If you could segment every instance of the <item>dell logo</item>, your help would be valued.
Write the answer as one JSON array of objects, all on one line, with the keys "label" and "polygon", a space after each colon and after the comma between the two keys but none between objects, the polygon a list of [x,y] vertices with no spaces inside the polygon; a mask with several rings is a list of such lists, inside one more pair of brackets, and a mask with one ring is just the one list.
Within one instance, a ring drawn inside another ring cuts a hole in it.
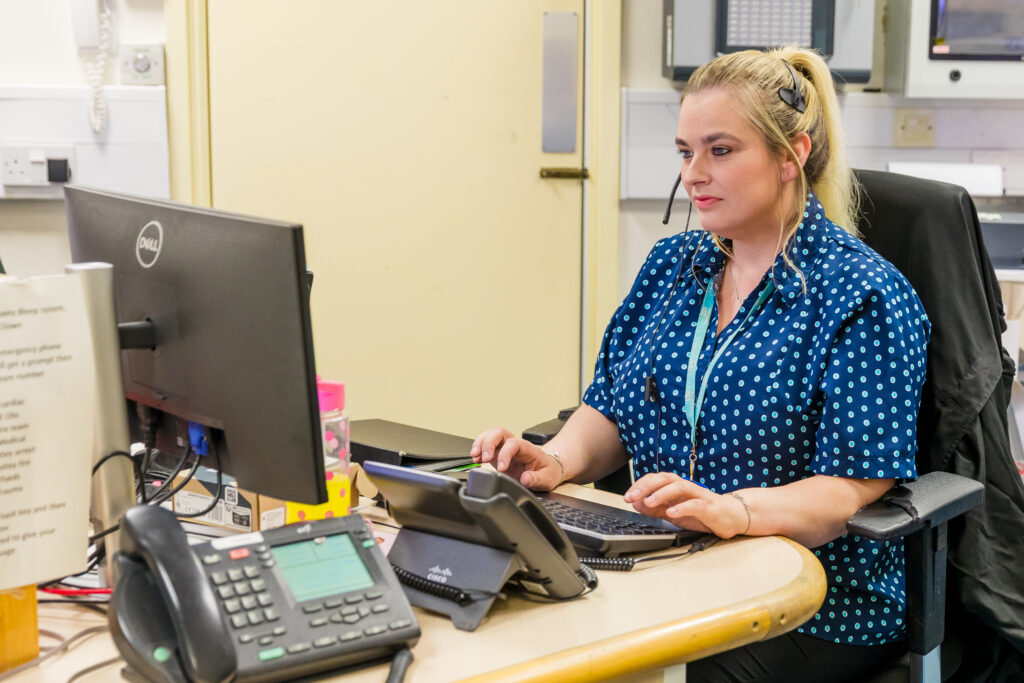
[{"label": "dell logo", "polygon": [[142,229],[138,235],[136,243],[136,256],[138,261],[143,268],[150,268],[155,264],[159,256],[161,250],[163,239],[163,230],[161,224],[156,221],[149,221]]}]

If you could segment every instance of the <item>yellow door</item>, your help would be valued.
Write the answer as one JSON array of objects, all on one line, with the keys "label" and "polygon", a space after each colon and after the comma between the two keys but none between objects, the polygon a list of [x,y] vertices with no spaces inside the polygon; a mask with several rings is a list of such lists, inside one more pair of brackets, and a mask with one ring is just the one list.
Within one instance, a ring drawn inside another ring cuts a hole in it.
[{"label": "yellow door", "polygon": [[[583,0],[433,0],[429,2],[359,2],[344,0],[207,0],[212,204],[219,208],[303,223],[308,264],[315,274],[311,303],[318,373],[346,383],[347,411],[354,419],[377,417],[469,436],[498,422],[518,430],[578,402],[580,375],[582,182],[569,179],[540,179],[541,167],[581,167]],[[576,144],[572,153],[542,153],[542,69],[544,12],[576,12],[578,57]]]}]

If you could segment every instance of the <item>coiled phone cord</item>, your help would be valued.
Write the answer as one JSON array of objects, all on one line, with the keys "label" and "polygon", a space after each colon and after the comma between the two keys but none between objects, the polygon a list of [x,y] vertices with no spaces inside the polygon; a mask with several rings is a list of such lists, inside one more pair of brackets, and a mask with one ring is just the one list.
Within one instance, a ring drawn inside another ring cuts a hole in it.
[{"label": "coiled phone cord", "polygon": [[675,559],[687,556],[703,550],[718,542],[720,538],[713,534],[707,534],[691,543],[685,551],[668,555],[656,555],[636,558],[632,557],[578,557],[581,564],[599,570],[622,571],[628,571],[633,569],[637,563]]},{"label": "coiled phone cord", "polygon": [[627,571],[632,570],[636,562],[636,558],[626,557],[589,557],[579,556],[580,563],[597,570],[622,571]]},{"label": "coiled phone cord", "polygon": [[392,563],[392,568],[400,583],[420,591],[454,602],[463,607],[474,601],[490,597],[499,597],[500,593],[478,590],[465,590],[458,587],[440,583],[415,574],[397,565]]}]

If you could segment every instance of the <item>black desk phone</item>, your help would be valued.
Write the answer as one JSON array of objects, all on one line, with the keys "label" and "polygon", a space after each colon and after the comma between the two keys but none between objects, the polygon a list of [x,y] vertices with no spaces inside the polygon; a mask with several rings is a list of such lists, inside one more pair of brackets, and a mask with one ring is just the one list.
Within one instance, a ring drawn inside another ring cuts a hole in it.
[{"label": "black desk phone", "polygon": [[513,479],[492,469],[470,469],[465,483],[440,474],[368,461],[363,468],[384,495],[393,518],[403,526],[388,556],[414,605],[450,614],[457,628],[475,630],[500,589],[508,580],[533,586],[536,591],[556,600],[573,598],[597,587],[597,577],[593,570],[581,564],[568,538],[532,492]]},{"label": "black desk phone", "polygon": [[123,550],[115,555],[119,577],[111,598],[109,621],[115,644],[128,663],[127,677],[152,681],[277,681],[388,657],[415,644],[421,632],[406,597],[363,518],[354,515],[221,538],[190,547],[177,518],[169,511],[152,505],[130,508],[121,522]]}]

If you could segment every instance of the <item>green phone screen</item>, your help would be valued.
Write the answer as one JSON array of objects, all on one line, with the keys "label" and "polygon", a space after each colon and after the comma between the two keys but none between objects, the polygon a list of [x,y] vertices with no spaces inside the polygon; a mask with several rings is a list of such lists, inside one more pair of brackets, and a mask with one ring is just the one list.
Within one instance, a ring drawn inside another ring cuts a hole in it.
[{"label": "green phone screen", "polygon": [[275,547],[271,549],[274,557],[289,589],[297,602],[302,602],[372,586],[374,581],[348,534],[343,533]]}]

